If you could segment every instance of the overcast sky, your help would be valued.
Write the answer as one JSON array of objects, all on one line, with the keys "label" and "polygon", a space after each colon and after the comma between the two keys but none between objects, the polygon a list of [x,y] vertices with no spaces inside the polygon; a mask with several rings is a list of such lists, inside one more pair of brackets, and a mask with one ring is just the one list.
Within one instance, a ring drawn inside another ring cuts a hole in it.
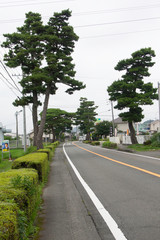
[{"label": "overcast sky", "polygon": [[[72,96],[64,93],[66,88],[60,85],[56,95],[50,97],[49,108],[60,108],[64,110],[72,112],[76,111],[79,106],[79,101],[80,97],[86,97],[90,100],[93,100],[98,107],[97,111],[99,119],[111,121],[111,115],[109,99],[106,89],[110,85],[122,75],[114,69],[118,61],[129,57],[133,52],[146,47],[151,47],[155,52],[157,56],[153,59],[156,63],[150,70],[151,75],[145,82],[151,81],[156,88],[160,77],[160,1],[156,0],[113,0],[111,1],[103,0],[30,0],[26,1],[20,0],[15,1],[11,0],[0,0],[0,25],[1,29],[0,36],[0,42],[4,42],[3,33],[14,33],[17,27],[22,26],[25,18],[25,13],[30,11],[40,13],[45,23],[54,13],[69,8],[72,12],[72,16],[70,22],[79,38],[74,51],[73,58],[75,65],[76,75],[76,79],[81,81],[86,85],[86,89],[75,92]],[[21,110],[21,107],[16,108],[12,104],[18,94],[13,88],[8,86],[6,80],[0,75],[0,121],[5,126],[15,132],[15,112]],[[158,119],[158,101],[154,101],[154,105],[145,107],[143,112],[145,116],[144,120]],[[32,118],[30,108],[26,107],[27,121],[27,132],[32,131]],[[8,69],[9,73],[11,74],[17,84],[20,78],[13,75],[21,74],[20,69]],[[19,115],[19,132],[23,134],[23,123],[22,112]],[[1,73],[10,81],[9,77],[5,72],[1,64],[0,65]],[[2,62],[5,49],[0,48],[0,59]],[[114,117],[117,118],[119,113],[117,110],[114,110]]]}]

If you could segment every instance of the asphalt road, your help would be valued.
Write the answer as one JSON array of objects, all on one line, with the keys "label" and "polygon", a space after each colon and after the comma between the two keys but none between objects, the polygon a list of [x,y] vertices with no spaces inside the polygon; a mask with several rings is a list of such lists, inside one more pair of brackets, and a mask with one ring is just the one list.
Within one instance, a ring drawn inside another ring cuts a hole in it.
[{"label": "asphalt road", "polygon": [[[81,143],[75,143],[79,146],[69,143],[65,145],[65,150],[68,156],[84,180],[92,190],[103,205],[115,221],[127,240],[160,240],[160,159],[150,158],[130,153],[125,153],[118,151],[104,149],[99,147],[95,147]],[[74,173],[70,166],[70,173],[77,188],[84,202],[86,208],[90,215],[99,235],[102,240],[115,239],[104,221],[95,208],[91,200]],[[116,238],[119,240],[122,238]]]}]

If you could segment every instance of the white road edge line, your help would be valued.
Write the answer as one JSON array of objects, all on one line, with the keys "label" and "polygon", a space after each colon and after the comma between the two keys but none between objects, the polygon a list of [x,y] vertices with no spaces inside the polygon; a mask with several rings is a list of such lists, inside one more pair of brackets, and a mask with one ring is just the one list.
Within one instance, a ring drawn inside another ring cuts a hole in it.
[{"label": "white road edge line", "polygon": [[160,158],[148,156],[147,155],[143,155],[139,154],[126,152],[119,150],[120,151],[116,150],[107,148],[103,148],[99,146],[95,146],[89,145],[94,148],[96,147],[107,151],[114,151],[114,152],[126,154],[140,157],[152,159],[159,160],[160,162]]},{"label": "white road edge line", "polygon": [[92,190],[84,180],[81,176],[80,174],[70,159],[65,150],[65,144],[63,144],[63,150],[68,161],[71,166],[77,177],[88,194],[98,211],[106,223],[113,235],[116,240],[127,240],[123,233],[118,227],[117,223],[115,221],[109,213],[104,207],[100,201]]}]

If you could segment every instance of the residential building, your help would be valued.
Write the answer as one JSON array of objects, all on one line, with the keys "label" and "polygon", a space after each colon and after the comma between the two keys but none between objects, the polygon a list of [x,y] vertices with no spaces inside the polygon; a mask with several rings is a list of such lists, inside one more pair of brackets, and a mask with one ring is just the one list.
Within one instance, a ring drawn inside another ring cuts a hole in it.
[{"label": "residential building", "polygon": [[150,130],[152,133],[157,132],[159,132],[160,128],[160,121],[158,120],[156,120],[152,122],[151,121]]}]

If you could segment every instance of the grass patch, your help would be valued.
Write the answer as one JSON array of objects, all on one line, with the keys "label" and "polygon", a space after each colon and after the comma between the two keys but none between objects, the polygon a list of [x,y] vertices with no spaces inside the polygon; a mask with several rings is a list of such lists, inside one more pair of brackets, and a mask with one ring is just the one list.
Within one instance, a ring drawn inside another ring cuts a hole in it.
[{"label": "grass patch", "polygon": [[0,172],[4,172],[10,170],[12,166],[12,162],[8,160],[4,160],[0,162]]},{"label": "grass patch", "polygon": [[[0,154],[0,172],[4,172],[10,170],[12,166],[12,161],[9,161],[9,154],[8,152],[3,154],[3,161],[2,158],[2,151]],[[37,150],[37,148],[32,146],[28,148],[27,149],[25,153],[24,150],[25,149],[11,149],[10,151],[11,155],[11,159],[13,160],[20,157],[33,152]]]},{"label": "grass patch", "polygon": [[138,144],[134,144],[127,147],[136,151],[145,151],[156,150],[160,150],[160,147],[157,147],[149,145]]}]

